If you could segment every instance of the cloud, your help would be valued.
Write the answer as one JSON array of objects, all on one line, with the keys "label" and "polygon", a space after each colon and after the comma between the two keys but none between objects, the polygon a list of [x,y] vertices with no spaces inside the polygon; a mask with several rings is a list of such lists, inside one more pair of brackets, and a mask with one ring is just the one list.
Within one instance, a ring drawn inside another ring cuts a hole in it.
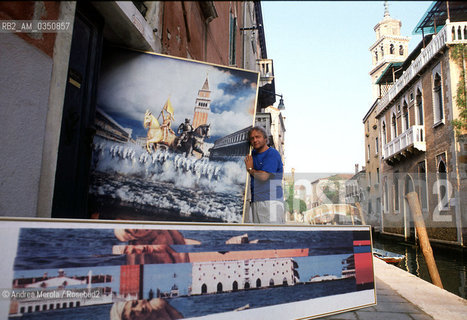
[{"label": "cloud", "polygon": [[[249,111],[253,108],[256,94],[256,84],[250,79],[255,79],[255,73],[233,69],[227,69],[207,64],[175,59],[157,55],[145,54],[123,50],[116,50],[103,59],[103,66],[99,86],[98,103],[106,112],[119,117],[125,117],[142,122],[145,112],[148,108],[154,115],[158,115],[169,97],[174,109],[175,120],[172,125],[174,129],[186,118],[192,119],[197,96],[207,77],[211,94],[211,111],[208,122],[212,124],[212,131],[224,134],[231,133],[251,124],[253,120]],[[225,118],[226,113],[230,115],[230,119]]]}]

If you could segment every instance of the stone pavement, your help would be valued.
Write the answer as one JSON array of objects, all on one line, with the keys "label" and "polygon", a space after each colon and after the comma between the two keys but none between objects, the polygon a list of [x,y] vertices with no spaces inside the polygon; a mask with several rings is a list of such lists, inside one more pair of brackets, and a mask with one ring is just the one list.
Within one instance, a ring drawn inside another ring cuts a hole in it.
[{"label": "stone pavement", "polygon": [[430,283],[394,266],[388,264],[374,257],[375,276],[377,299],[377,305],[369,307],[330,316],[323,317],[319,319],[346,320],[423,320],[427,319],[446,320],[463,320],[467,319],[467,300],[435,286]]}]

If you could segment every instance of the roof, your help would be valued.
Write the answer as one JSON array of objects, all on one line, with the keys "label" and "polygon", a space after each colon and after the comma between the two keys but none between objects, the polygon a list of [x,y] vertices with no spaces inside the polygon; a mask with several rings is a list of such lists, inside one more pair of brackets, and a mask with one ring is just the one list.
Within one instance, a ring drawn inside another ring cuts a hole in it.
[{"label": "roof", "polygon": [[391,62],[393,63],[389,63],[385,70],[382,73],[380,77],[376,80],[376,84],[392,83],[393,81],[393,69],[394,71],[396,80],[402,73],[402,69],[400,68],[403,64],[403,62]]},{"label": "roof", "polygon": [[[442,29],[446,22],[448,15],[451,22],[467,21],[467,2],[463,1],[434,1],[427,10],[418,23],[411,34],[422,34],[422,30],[424,34],[435,33],[435,23],[436,25],[436,32]],[[449,15],[447,8],[449,5]]]}]

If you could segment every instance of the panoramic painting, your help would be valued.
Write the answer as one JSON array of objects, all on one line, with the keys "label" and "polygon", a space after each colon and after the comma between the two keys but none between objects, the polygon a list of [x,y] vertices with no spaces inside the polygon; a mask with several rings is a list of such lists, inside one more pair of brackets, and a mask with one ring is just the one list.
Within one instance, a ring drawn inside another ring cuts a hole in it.
[{"label": "panoramic painting", "polygon": [[4,299],[0,308],[9,318],[46,319],[179,319],[200,317],[215,319],[257,319],[266,312],[269,319],[292,319],[346,311],[375,304],[375,291],[369,227],[262,227],[226,225],[162,225],[147,224],[138,226],[122,223],[67,223],[43,221],[35,223],[7,221],[2,224],[1,239],[8,237],[10,245],[6,250],[1,272],[4,276],[2,283],[10,299]]},{"label": "panoramic painting", "polygon": [[95,127],[89,196],[89,212],[93,218],[147,220],[216,222],[241,223],[243,211],[246,177],[243,158],[249,151],[246,134],[254,121],[259,73],[155,54],[146,53],[117,48],[107,48],[104,53],[99,80]]}]

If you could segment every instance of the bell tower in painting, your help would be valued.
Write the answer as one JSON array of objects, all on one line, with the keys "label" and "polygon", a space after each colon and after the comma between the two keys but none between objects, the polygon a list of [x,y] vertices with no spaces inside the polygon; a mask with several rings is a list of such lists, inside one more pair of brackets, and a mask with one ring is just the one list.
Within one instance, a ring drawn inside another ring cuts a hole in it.
[{"label": "bell tower in painting", "polygon": [[376,35],[376,41],[369,49],[372,56],[372,70],[369,72],[372,80],[372,85],[373,101],[383,95],[380,91],[380,88],[376,82],[386,68],[390,65],[396,69],[404,62],[408,55],[408,47],[410,38],[405,36],[401,36],[401,21],[390,17],[387,0],[384,3],[384,17],[374,28]]},{"label": "bell tower in painting", "polygon": [[195,103],[194,112],[193,122],[192,123],[193,129],[195,129],[199,126],[207,123],[208,116],[210,111],[211,97],[210,99],[211,92],[209,89],[208,75],[206,79],[202,88],[198,92],[198,96]]}]

